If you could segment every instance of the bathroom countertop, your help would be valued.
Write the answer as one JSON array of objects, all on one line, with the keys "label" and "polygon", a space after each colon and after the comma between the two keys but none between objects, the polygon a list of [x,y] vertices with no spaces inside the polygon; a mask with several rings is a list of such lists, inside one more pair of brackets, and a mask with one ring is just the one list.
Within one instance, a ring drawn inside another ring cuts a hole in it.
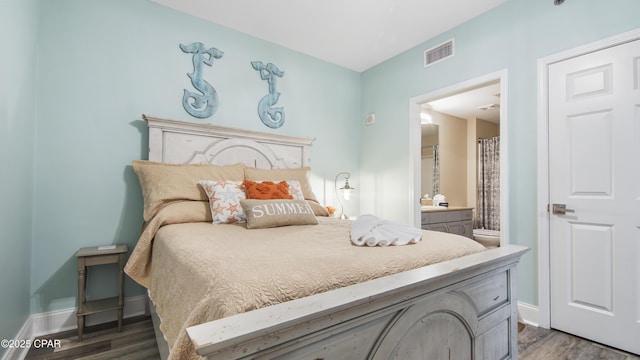
[{"label": "bathroom countertop", "polygon": [[472,210],[475,208],[471,207],[461,207],[453,206],[447,207],[433,206],[429,205],[427,206],[421,206],[421,211],[422,213],[429,212],[442,212],[446,211],[465,210]]}]

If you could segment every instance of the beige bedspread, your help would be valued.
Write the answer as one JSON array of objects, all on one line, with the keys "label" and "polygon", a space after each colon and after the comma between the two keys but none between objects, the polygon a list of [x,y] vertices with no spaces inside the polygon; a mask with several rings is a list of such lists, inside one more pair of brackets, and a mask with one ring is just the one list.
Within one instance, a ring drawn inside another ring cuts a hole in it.
[{"label": "beige bedspread", "polygon": [[349,233],[351,221],[328,218],[319,218],[320,225],[289,226],[267,229],[247,230],[242,224],[230,225],[211,225],[206,209],[196,202],[180,202],[165,207],[146,227],[126,267],[126,271],[132,278],[148,288],[162,321],[161,327],[170,346],[172,359],[185,359],[196,358],[185,330],[187,327],[227,316],[294,299],[485,250],[480,244],[462,237],[438,232],[425,231],[421,242],[412,245],[385,247],[356,247],[350,241]]}]

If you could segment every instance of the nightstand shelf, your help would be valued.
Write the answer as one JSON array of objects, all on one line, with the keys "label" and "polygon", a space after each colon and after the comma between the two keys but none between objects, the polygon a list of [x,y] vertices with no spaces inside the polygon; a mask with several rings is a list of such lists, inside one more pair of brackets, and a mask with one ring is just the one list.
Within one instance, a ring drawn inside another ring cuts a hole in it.
[{"label": "nightstand shelf", "polygon": [[88,301],[84,303],[84,308],[83,315],[90,315],[92,314],[110,310],[118,309],[119,305],[119,297],[111,297],[113,298],[99,299],[101,300]]},{"label": "nightstand shelf", "polygon": [[[118,331],[122,331],[122,325],[124,302],[124,269],[126,254],[128,249],[126,245],[117,245],[113,248],[102,249],[98,247],[91,247],[81,248],[76,254],[78,261],[78,305],[77,312],[78,334],[78,340],[82,342],[85,323],[85,316],[102,312],[113,310],[118,311]],[[106,264],[117,264],[119,267],[119,281],[118,296],[103,299],[88,301],[86,299],[87,267]]]}]

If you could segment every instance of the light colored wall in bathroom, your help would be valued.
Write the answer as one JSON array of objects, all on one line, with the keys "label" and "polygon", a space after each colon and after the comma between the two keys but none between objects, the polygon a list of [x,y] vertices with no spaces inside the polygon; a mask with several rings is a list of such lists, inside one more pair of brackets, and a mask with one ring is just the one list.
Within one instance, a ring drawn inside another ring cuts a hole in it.
[{"label": "light colored wall in bathroom", "polygon": [[485,120],[480,119],[476,119],[476,123],[477,139],[492,137],[500,135],[500,129],[499,125]]},{"label": "light colored wall in bathroom", "polygon": [[440,193],[446,196],[449,206],[467,206],[467,187],[466,183],[467,175],[467,120],[449,115],[432,111],[433,122],[439,125],[440,163]]},{"label": "light colored wall in bathroom", "polygon": [[474,207],[474,219],[475,217],[475,211],[477,196],[477,147],[476,142],[478,137],[477,132],[478,130],[477,125],[478,119],[475,118],[467,120],[467,133],[466,131],[467,140],[467,205]]}]

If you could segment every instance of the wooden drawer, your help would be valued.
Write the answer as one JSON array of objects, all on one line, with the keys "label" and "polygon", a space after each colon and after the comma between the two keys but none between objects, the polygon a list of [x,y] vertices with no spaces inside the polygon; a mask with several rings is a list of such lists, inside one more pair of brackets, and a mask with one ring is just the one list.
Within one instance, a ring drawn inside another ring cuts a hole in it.
[{"label": "wooden drawer", "polygon": [[493,275],[478,282],[466,286],[461,289],[456,291],[465,295],[475,306],[479,317],[499,307],[509,303],[510,299],[508,298],[509,286],[509,280],[507,272],[505,271]]},{"label": "wooden drawer", "polygon": [[430,224],[446,222],[455,222],[467,220],[472,220],[472,210],[468,210],[455,210],[445,211],[429,212],[425,212],[421,214],[421,224]]},{"label": "wooden drawer", "polygon": [[494,327],[479,337],[476,343],[476,354],[478,359],[497,359],[504,360],[513,358],[510,350],[511,348],[511,341],[513,341],[510,330],[510,319],[505,319]]},{"label": "wooden drawer", "polygon": [[422,229],[434,231],[445,232],[451,232],[448,230],[450,230],[446,223],[437,223],[433,224],[424,224],[422,225]]},{"label": "wooden drawer", "polygon": [[429,222],[429,216],[430,214],[426,212],[422,212],[421,215],[421,224],[428,224]]},{"label": "wooden drawer", "polygon": [[421,229],[430,230],[451,233],[473,238],[472,227],[472,212],[471,208],[466,210],[451,210],[447,211],[425,212],[421,213]]},{"label": "wooden drawer", "polygon": [[444,211],[440,212],[434,212],[428,213],[428,223],[432,224],[437,223],[447,222],[449,217],[449,215],[448,217],[449,211]]}]

